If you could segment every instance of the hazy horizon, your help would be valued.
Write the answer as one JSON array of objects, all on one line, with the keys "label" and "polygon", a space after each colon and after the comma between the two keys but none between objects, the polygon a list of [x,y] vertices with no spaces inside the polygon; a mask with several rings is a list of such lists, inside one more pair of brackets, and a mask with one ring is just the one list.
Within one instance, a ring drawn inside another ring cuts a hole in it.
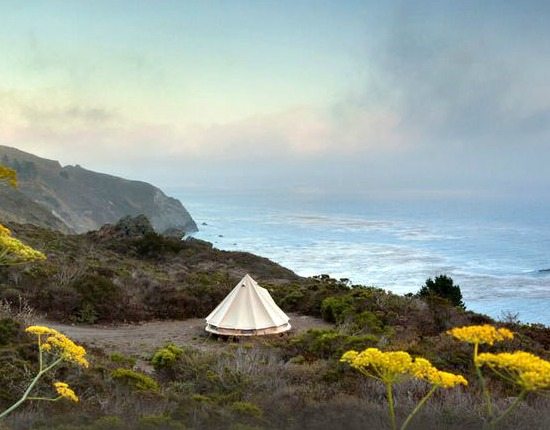
[{"label": "hazy horizon", "polygon": [[116,175],[153,182],[161,187],[252,191],[280,189],[313,194],[340,194],[409,198],[485,198],[550,201],[546,185],[550,182],[550,48],[549,5],[545,2],[372,2],[248,2],[114,2],[4,1],[0,5],[5,24],[0,30],[0,46],[7,60],[0,65],[0,143],[42,156]]}]

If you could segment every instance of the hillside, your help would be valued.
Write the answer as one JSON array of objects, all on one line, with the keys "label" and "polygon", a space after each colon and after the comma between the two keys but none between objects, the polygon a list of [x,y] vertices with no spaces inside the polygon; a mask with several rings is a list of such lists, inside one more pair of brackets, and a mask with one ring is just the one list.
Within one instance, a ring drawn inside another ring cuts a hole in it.
[{"label": "hillside", "polygon": [[71,231],[71,228],[44,206],[34,201],[18,189],[9,186],[5,184],[0,184],[0,219],[5,222],[28,223],[61,231],[67,233]]},{"label": "hillside", "polygon": [[215,249],[212,244],[191,238],[185,241],[155,234],[146,217],[124,218],[114,225],[107,225],[99,230],[78,235],[69,235],[35,226],[5,223],[20,240],[46,252],[48,258],[45,262],[34,265],[32,272],[19,267],[4,269],[4,277],[0,279],[0,298],[12,299],[20,295],[27,299],[33,307],[49,317],[63,321],[81,322],[139,321],[157,318],[178,318],[203,317],[215,306],[244,274],[253,273],[261,280],[282,283],[300,279],[293,272],[265,258],[242,252],[228,252]]},{"label": "hillside", "polygon": [[[495,323],[490,318],[461,309],[440,298],[421,299],[413,296],[399,296],[374,287],[351,285],[345,280],[334,280],[325,275],[305,279],[267,259],[247,253],[216,250],[209,242],[192,239],[184,241],[155,234],[145,218],[136,216],[85,234],[73,235],[29,225],[8,224],[16,237],[46,253],[47,260],[28,265],[0,268],[0,411],[19,398],[36,364],[36,346],[22,327],[38,322],[59,329],[86,347],[91,365],[88,370],[63,365],[56,376],[70,384],[81,397],[80,403],[28,403],[0,423],[1,430],[165,430],[202,429],[257,430],[388,429],[384,388],[338,361],[344,351],[375,347],[387,350],[402,350],[428,359],[439,368],[464,374],[471,386],[439,392],[416,418],[408,430],[441,429],[458,430],[487,428],[471,355],[472,346],[458,342],[445,333],[449,328],[472,324]],[[203,319],[246,272],[251,273],[291,317],[294,330],[283,336],[247,339],[240,342],[225,342],[205,334]],[[482,350],[510,351],[525,350],[550,359],[550,329],[539,325],[523,325],[511,322],[497,324],[514,331],[514,339]],[[550,401],[530,394],[523,405],[498,430],[545,429],[550,422]],[[400,420],[426,394],[427,384],[405,380],[395,392]],[[489,379],[495,407],[503,410],[517,392],[497,379]],[[45,379],[35,390],[49,397],[51,381]],[[38,311],[37,319],[28,305]]]},{"label": "hillside", "polygon": [[[61,166],[59,162],[45,159],[10,147],[0,146],[0,163],[17,170],[19,184],[17,192],[10,191],[5,187],[0,187],[0,215],[7,220],[32,223],[51,228],[79,233],[96,229],[105,224],[115,222],[123,216],[143,214],[150,219],[156,231],[161,232],[171,229],[176,229],[188,232],[197,231],[197,226],[183,205],[176,199],[168,197],[159,189],[145,182],[134,181],[91,171],[78,166]],[[5,201],[13,201],[10,206]]]}]

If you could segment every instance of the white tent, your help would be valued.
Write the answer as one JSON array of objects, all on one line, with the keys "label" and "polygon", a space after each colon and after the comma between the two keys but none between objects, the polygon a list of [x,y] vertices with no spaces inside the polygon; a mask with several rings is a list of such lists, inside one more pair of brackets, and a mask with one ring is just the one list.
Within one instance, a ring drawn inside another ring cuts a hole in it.
[{"label": "white tent", "polygon": [[274,334],[280,333],[290,330],[289,317],[279,308],[265,288],[260,287],[253,278],[246,274],[231,292],[225,298],[206,318],[206,331],[217,334],[223,335],[246,336]]}]

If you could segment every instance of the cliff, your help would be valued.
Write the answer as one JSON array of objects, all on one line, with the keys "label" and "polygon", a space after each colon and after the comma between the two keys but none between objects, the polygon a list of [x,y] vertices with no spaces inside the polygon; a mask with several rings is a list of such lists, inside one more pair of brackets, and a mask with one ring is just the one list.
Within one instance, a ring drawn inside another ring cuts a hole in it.
[{"label": "cliff", "polygon": [[177,229],[186,232],[197,232],[197,227],[190,215],[179,200],[167,196],[158,188],[145,182],[129,180],[88,170],[78,166],[62,166],[59,162],[38,157],[11,147],[0,146],[0,163],[17,170],[19,186],[17,190],[11,190],[6,187],[0,187],[0,216],[4,219],[19,222],[33,223],[41,226],[79,233],[94,230],[107,223],[113,223],[125,216],[136,216],[143,213],[149,219],[157,232]]}]

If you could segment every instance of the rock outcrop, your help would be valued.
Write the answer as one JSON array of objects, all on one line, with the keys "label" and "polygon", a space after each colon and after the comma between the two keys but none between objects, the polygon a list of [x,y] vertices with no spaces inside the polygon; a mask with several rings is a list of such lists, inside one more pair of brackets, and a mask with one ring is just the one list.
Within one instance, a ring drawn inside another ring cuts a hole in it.
[{"label": "rock outcrop", "polygon": [[106,224],[97,231],[87,233],[101,240],[121,239],[138,238],[142,238],[148,234],[155,232],[150,222],[145,215],[139,215],[135,217],[127,216],[122,218],[115,224]]}]

